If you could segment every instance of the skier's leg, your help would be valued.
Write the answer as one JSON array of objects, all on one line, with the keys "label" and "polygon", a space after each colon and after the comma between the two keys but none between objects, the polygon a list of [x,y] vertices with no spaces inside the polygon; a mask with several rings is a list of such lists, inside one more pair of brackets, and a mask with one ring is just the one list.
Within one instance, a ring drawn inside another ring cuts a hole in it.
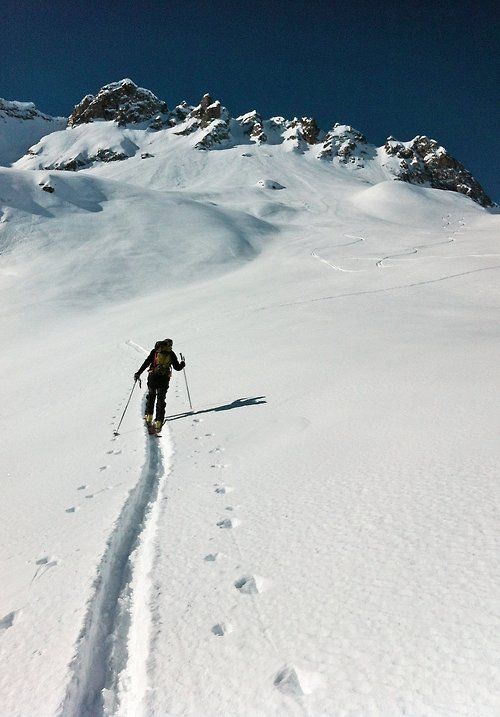
[{"label": "skier's leg", "polygon": [[154,407],[156,395],[156,387],[152,379],[153,377],[149,375],[147,383],[148,387],[148,392],[146,400],[146,404],[145,415],[152,415],[154,411]]},{"label": "skier's leg", "polygon": [[166,395],[168,388],[168,382],[158,388],[157,394],[156,413],[156,420],[160,421],[163,424],[165,416],[166,399]]}]

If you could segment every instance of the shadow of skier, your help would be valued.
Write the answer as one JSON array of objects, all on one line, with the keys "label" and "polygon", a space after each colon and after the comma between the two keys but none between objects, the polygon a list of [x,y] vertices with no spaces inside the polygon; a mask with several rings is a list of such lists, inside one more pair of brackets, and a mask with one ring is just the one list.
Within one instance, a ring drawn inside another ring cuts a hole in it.
[{"label": "shadow of skier", "polygon": [[196,411],[190,411],[170,416],[165,420],[170,421],[177,420],[185,417],[194,416],[205,413],[232,410],[232,409],[267,403],[264,396],[257,396],[259,397],[237,399],[228,404],[205,409],[201,409]]}]

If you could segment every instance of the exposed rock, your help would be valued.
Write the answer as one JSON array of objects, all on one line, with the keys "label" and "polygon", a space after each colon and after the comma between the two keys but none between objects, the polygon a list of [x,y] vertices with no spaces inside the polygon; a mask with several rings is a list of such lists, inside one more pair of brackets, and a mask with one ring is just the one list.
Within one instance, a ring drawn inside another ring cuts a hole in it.
[{"label": "exposed rock", "polygon": [[99,149],[95,155],[89,157],[88,160],[89,163],[93,163],[96,161],[108,162],[119,161],[127,160],[130,156],[122,152],[116,152],[110,149]]},{"label": "exposed rock", "polygon": [[68,121],[70,127],[98,120],[116,121],[120,125],[143,122],[159,114],[165,114],[168,110],[166,103],[160,100],[150,91],[139,87],[131,79],[125,79],[118,82],[109,84],[101,88],[96,96],[90,95],[85,96],[82,100],[74,109]]},{"label": "exposed rock", "polygon": [[333,129],[326,134],[321,151],[318,155],[320,159],[331,159],[336,158],[344,164],[350,163],[357,168],[364,168],[364,159],[369,156],[369,146],[366,137],[352,126],[336,123]]},{"label": "exposed rock", "polygon": [[294,118],[290,124],[291,127],[298,128],[302,139],[304,139],[306,143],[311,145],[316,143],[320,130],[314,118],[312,117],[304,117],[301,119]]},{"label": "exposed rock", "polygon": [[169,113],[168,122],[169,126],[175,126],[185,121],[189,115],[192,109],[184,100]]},{"label": "exposed rock", "polygon": [[286,188],[278,182],[274,180],[268,179],[262,179],[257,182],[255,186],[265,189],[281,190]]},{"label": "exposed rock", "polygon": [[198,106],[192,109],[190,116],[200,120],[200,126],[203,128],[215,120],[221,119],[222,115],[222,111],[221,102],[213,100],[210,94],[206,93]]},{"label": "exposed rock", "polygon": [[145,153],[141,153],[141,159],[152,158],[154,157],[154,155],[150,153],[146,152]]},{"label": "exposed rock", "polygon": [[400,159],[399,168],[393,171],[398,179],[415,184],[427,184],[434,188],[458,192],[466,195],[484,207],[493,206],[493,202],[486,194],[481,186],[460,162],[447,153],[445,149],[434,140],[424,136],[417,136],[406,146],[391,139],[386,142],[384,149],[391,156],[395,156]]},{"label": "exposed rock", "polygon": [[406,159],[413,157],[413,151],[402,143],[396,140],[390,135],[385,143],[384,148],[388,155]]},{"label": "exposed rock", "polygon": [[267,135],[265,134],[262,117],[254,109],[253,111],[240,116],[236,120],[240,125],[245,133],[255,142],[259,144],[267,142]]},{"label": "exposed rock", "polygon": [[130,156],[122,152],[117,152],[109,148],[107,149],[100,149],[93,155],[85,156],[81,153],[67,160],[59,161],[42,166],[44,169],[60,171],[78,171],[89,167],[96,162],[110,162],[127,160]]},{"label": "exposed rock", "polygon": [[48,184],[45,184],[41,185],[42,190],[49,193],[53,193],[55,191],[54,187]]},{"label": "exposed rock", "polygon": [[202,139],[195,144],[195,149],[206,150],[212,149],[215,145],[220,144],[230,138],[229,126],[227,122],[222,120],[217,120],[212,123],[210,128],[203,137]]}]

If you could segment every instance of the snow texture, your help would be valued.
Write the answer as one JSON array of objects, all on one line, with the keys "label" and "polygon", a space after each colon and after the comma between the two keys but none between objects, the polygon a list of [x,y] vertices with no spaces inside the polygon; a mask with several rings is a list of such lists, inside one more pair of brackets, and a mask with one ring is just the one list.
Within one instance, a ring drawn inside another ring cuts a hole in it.
[{"label": "snow texture", "polygon": [[[500,245],[499,216],[460,194],[391,180],[379,160],[361,171],[363,141],[339,125],[330,137],[332,161],[322,161],[297,130],[286,148],[284,120],[247,115],[232,123],[231,139],[215,152],[195,149],[207,127],[180,136],[182,124],[155,131],[103,121],[49,134],[13,166],[0,169],[0,351],[2,518],[0,525],[0,713],[9,717],[64,716],[370,715],[384,717],[493,717],[499,714],[498,514],[499,412],[498,350]],[[169,336],[187,359],[186,374],[174,372],[167,398],[167,420],[161,439],[149,437],[142,424],[144,384],[132,392],[133,376],[156,340]],[[128,155],[124,161],[90,160],[101,148]],[[82,171],[55,170],[56,163],[83,157]],[[258,184],[265,178],[287,189],[273,192]],[[267,139],[249,137],[256,122]],[[118,436],[113,434],[130,397]],[[341,147],[347,165],[332,155]],[[189,409],[185,377],[194,403]]]}]

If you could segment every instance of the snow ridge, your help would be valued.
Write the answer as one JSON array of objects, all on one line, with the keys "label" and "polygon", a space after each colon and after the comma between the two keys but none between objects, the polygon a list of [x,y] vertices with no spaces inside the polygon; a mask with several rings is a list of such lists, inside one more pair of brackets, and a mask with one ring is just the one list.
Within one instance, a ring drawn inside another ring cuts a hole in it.
[{"label": "snow ridge", "polygon": [[100,564],[86,618],[78,642],[76,654],[72,662],[73,674],[59,713],[63,717],[94,717],[98,715],[125,714],[130,706],[136,716],[141,714],[141,705],[147,689],[146,671],[150,630],[149,609],[150,587],[149,576],[154,556],[153,544],[159,511],[157,503],[161,485],[166,475],[162,450],[159,441],[149,441],[145,463],[139,480],[123,507]]}]

